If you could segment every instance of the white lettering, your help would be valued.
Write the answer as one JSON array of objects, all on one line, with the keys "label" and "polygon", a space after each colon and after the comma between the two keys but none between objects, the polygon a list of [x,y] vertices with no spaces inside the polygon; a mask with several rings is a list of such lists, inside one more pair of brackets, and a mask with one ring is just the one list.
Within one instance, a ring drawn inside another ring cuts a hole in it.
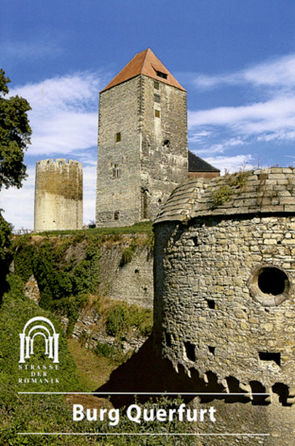
[{"label": "white lettering", "polygon": [[185,410],[185,404],[181,404],[178,409],[178,417],[179,421],[183,421],[183,417]]},{"label": "white lettering", "polygon": [[[141,416],[141,409],[138,405],[134,404],[129,406],[126,413],[128,418],[129,419],[139,424],[142,422],[140,420]],[[133,416],[132,412],[134,409],[135,413]]]},{"label": "white lettering", "polygon": [[82,406],[84,405],[77,404],[73,404],[73,421],[79,421],[83,420],[85,416],[83,412],[84,407]]},{"label": "white lettering", "polygon": [[110,421],[109,424],[110,426],[114,426],[118,425],[120,418],[120,416],[119,409],[111,409],[109,412],[108,416]]},{"label": "white lettering", "polygon": [[157,414],[157,420],[161,422],[164,421],[166,421],[167,417],[167,413],[165,409],[158,409]]},{"label": "white lettering", "polygon": [[[97,421],[97,409],[95,408],[91,409],[86,409],[86,417],[88,421]],[[91,413],[92,410],[92,415]]]},{"label": "white lettering", "polygon": [[209,412],[210,421],[211,421],[215,422],[216,420],[215,415],[214,417],[214,413],[216,413],[216,409],[214,407],[210,407]]}]

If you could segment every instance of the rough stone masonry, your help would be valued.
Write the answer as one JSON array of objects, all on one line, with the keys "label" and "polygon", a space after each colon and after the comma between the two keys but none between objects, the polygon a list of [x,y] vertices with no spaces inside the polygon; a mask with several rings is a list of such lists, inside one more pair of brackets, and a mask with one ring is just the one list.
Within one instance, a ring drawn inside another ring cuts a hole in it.
[{"label": "rough stone masonry", "polygon": [[[155,347],[161,355],[172,363],[175,369],[193,377],[197,374],[206,383],[203,390],[217,388],[222,392],[246,392],[245,397],[238,398],[229,405],[226,397],[218,402],[220,431],[266,432],[271,434],[264,438],[232,438],[206,439],[205,445],[259,444],[270,445],[295,445],[295,293],[295,168],[269,168],[220,177],[207,182],[201,179],[188,181],[175,189],[155,221],[155,332]],[[270,395],[258,396],[254,393],[266,393]]]},{"label": "rough stone masonry", "polygon": [[109,227],[129,225],[141,221],[153,219],[174,188],[186,179],[188,172],[186,92],[149,48],[136,55],[129,63],[100,94],[99,119],[97,183],[96,214],[96,225]]}]

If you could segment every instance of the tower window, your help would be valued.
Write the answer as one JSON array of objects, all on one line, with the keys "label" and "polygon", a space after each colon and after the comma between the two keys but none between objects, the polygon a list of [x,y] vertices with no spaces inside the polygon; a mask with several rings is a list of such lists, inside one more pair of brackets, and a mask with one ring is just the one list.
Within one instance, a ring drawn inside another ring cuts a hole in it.
[{"label": "tower window", "polygon": [[154,81],[154,88],[158,90],[159,90],[159,82],[158,81]]},{"label": "tower window", "polygon": [[120,176],[121,173],[119,168],[117,164],[114,164],[112,170],[112,174],[113,178],[120,178],[121,174]]},{"label": "tower window", "polygon": [[160,118],[160,111],[159,110],[155,110],[155,117]]},{"label": "tower window", "polygon": [[147,219],[148,217],[148,190],[142,187],[141,190],[141,215],[143,219]]},{"label": "tower window", "polygon": [[114,220],[119,220],[119,213],[120,215],[119,211],[115,211],[114,214]]},{"label": "tower window", "polygon": [[115,137],[116,142],[120,142],[121,140],[121,132],[117,132],[119,133],[116,133],[116,139]]},{"label": "tower window", "polygon": [[154,94],[154,101],[160,103],[160,95],[156,94]]},{"label": "tower window", "polygon": [[156,70],[156,74],[157,76],[162,78],[167,79],[168,75],[167,74],[160,71]]}]

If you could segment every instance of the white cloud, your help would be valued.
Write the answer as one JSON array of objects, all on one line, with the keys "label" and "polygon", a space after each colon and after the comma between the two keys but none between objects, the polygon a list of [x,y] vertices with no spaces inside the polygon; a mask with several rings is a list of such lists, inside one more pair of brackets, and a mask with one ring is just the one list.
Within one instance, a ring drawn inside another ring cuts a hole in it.
[{"label": "white cloud", "polygon": [[34,168],[27,169],[28,178],[24,181],[22,189],[17,189],[15,186],[8,189],[1,189],[1,195],[0,208],[4,209],[3,217],[9,222],[12,223],[15,229],[18,230],[22,228],[29,229],[33,229],[34,207],[34,194],[35,172]]},{"label": "white cloud", "polygon": [[284,139],[295,140],[295,134],[294,130],[295,124],[295,95],[282,95],[266,101],[243,106],[231,107],[219,107],[207,110],[193,111],[189,111],[189,127],[192,128],[204,126],[216,126],[229,128],[237,134],[248,137],[255,136],[261,139]]},{"label": "white cloud", "polygon": [[29,84],[21,87],[17,87],[10,91],[11,95],[20,95],[28,100],[32,108],[29,116],[32,129],[32,144],[28,150],[28,154],[33,155],[48,155],[61,153],[65,154],[95,146],[97,142],[97,122],[98,92],[100,85],[100,77],[87,73],[77,73],[77,74],[49,79],[37,84]]},{"label": "white cloud", "polygon": [[295,84],[295,54],[291,54],[286,56],[276,58],[253,66],[249,68],[231,73],[218,75],[209,76],[201,74],[197,75],[194,80],[195,85],[200,88],[214,88],[223,84],[233,85],[249,83],[255,86],[263,86],[285,88],[294,88]]},{"label": "white cloud", "polygon": [[95,164],[87,166],[83,168],[83,220],[85,224],[89,224],[89,222],[95,220],[95,214],[96,192],[96,161]]},{"label": "white cloud", "polygon": [[19,61],[30,59],[34,59],[47,58],[51,56],[54,57],[62,53],[62,47],[51,37],[45,41],[36,40],[32,41],[2,41],[0,45],[0,50],[2,57],[6,59],[10,59],[14,62]]},{"label": "white cloud", "polygon": [[198,150],[198,155],[203,154],[207,154],[205,155],[216,153],[222,153],[228,149],[232,147],[238,146],[246,144],[246,142],[240,137],[236,137],[238,138],[231,138],[228,140],[226,140],[221,143],[212,144],[212,145],[199,149]]},{"label": "white cloud", "polygon": [[208,157],[204,158],[208,163],[221,170],[221,174],[224,174],[226,171],[231,173],[236,172],[240,170],[248,170],[258,166],[253,164],[253,158],[251,154],[247,154],[247,155],[225,156],[212,157]]},{"label": "white cloud", "polygon": [[193,134],[188,135],[188,138],[189,142],[199,142],[203,140],[204,138],[208,137],[211,133],[211,132],[206,130],[202,130],[202,131],[191,133]]},{"label": "white cloud", "polygon": [[197,86],[203,88],[220,87],[224,85],[238,85],[242,87],[250,85],[256,88],[256,96],[263,97],[263,101],[257,101],[237,106],[223,106],[206,110],[194,111],[189,112],[189,129],[199,128],[201,132],[203,127],[207,131],[217,127],[233,131],[235,135],[241,135],[245,137],[253,137],[258,141],[295,141],[295,53],[255,65],[246,69],[232,73],[213,76],[198,75],[194,82]]}]

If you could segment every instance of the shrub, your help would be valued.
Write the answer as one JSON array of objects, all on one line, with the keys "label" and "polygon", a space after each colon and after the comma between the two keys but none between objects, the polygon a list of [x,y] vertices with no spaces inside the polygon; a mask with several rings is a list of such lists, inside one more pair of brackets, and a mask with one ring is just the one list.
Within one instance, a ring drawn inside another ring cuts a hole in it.
[{"label": "shrub", "polygon": [[122,335],[127,330],[130,325],[130,315],[127,306],[123,304],[121,305],[119,304],[110,309],[106,322],[106,330],[109,335],[117,337]]}]

